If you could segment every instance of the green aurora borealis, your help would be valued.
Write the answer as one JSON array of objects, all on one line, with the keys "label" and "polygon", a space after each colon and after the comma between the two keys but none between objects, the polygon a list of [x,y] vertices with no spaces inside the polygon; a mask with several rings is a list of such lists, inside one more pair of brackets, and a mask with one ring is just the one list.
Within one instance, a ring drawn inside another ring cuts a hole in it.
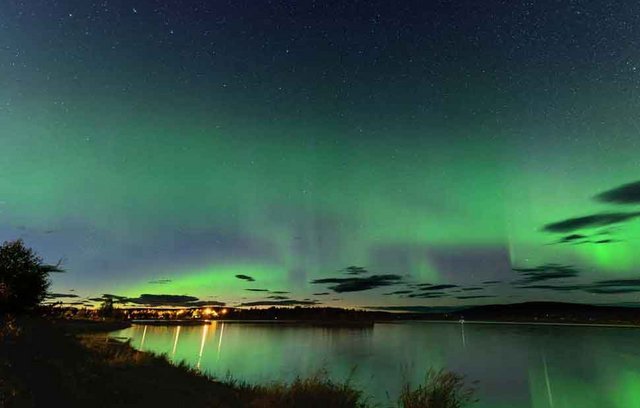
[{"label": "green aurora borealis", "polygon": [[[621,2],[606,9],[597,2],[585,2],[551,12],[552,5],[532,7],[524,18],[525,3],[482,8],[469,2],[434,7],[411,3],[401,10],[385,4],[314,8],[221,3],[182,8],[172,2],[159,4],[114,2],[109,6],[63,2],[25,6],[12,1],[0,6],[0,239],[23,238],[50,262],[64,256],[67,273],[54,277],[53,291],[93,297],[106,293],[135,297],[143,293],[185,295],[232,304],[265,299],[265,293],[247,291],[248,287],[290,292],[291,300],[313,299],[328,305],[453,305],[462,303],[551,300],[610,303],[635,302],[637,285],[622,293],[596,293],[583,290],[522,289],[517,282],[523,277],[511,269],[555,264],[574,267],[579,276],[544,280],[545,285],[589,285],[596,281],[639,278],[640,219],[558,233],[543,231],[544,225],[590,214],[640,211],[640,203],[620,204],[595,200],[597,194],[640,179],[640,39],[635,2]],[[348,265],[364,266],[372,275],[400,274],[403,283],[367,290],[312,296],[330,289],[311,280],[341,276]],[[463,291],[428,299],[383,294],[414,284],[427,283],[483,287],[472,294],[496,297],[458,300]],[[556,243],[570,233],[607,237],[603,243]],[[250,275],[255,283],[235,278],[237,274]]]}]

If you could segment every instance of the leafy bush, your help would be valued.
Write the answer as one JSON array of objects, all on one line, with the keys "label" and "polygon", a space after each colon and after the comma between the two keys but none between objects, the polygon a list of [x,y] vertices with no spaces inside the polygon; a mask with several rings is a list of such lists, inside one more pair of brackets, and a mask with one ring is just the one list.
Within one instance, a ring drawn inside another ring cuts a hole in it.
[{"label": "leafy bush", "polygon": [[49,278],[49,272],[62,272],[57,265],[45,265],[32,249],[25,246],[22,240],[16,240],[3,243],[0,247],[0,312],[18,312],[32,308],[44,300],[50,283]]}]

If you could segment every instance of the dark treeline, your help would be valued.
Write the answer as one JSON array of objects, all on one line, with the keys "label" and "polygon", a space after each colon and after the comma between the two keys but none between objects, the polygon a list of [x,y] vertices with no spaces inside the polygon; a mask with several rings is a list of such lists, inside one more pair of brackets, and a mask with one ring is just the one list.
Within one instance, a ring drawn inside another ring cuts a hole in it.
[{"label": "dark treeline", "polygon": [[[403,313],[357,309],[348,309],[329,307],[301,307],[239,308],[174,308],[170,309],[144,308],[114,308],[109,317],[125,320],[159,320],[166,321],[175,320],[179,321],[192,320],[228,320],[278,322],[286,321],[309,322],[369,324],[378,321],[434,320],[445,321],[461,321],[532,322],[602,324],[640,324],[640,309],[635,307],[607,306],[552,302],[527,302],[525,303],[463,307],[445,312],[419,312]],[[54,317],[75,318],[91,318],[100,317],[101,309],[80,308],[74,307],[41,307],[41,314]]]}]

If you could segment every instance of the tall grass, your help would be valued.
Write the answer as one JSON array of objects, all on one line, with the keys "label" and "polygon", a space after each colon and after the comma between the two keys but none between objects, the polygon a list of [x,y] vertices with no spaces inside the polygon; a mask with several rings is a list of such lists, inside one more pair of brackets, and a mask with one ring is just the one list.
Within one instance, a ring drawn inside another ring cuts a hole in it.
[{"label": "tall grass", "polygon": [[179,379],[188,385],[189,379],[203,378],[225,388],[237,397],[237,404],[229,405],[253,408],[363,408],[367,406],[363,397],[363,392],[353,387],[348,379],[342,383],[331,380],[326,370],[321,370],[307,378],[296,378],[292,383],[274,382],[261,385],[254,385],[235,379],[230,375],[221,380],[211,376],[190,366],[185,361],[171,363],[165,355],[139,351],[129,346],[129,342],[120,342],[107,339],[103,336],[87,335],[80,337],[81,343],[99,357],[103,364],[115,368],[131,367],[144,368],[152,371],[164,366],[177,366],[184,375]]},{"label": "tall grass", "polygon": [[433,370],[429,370],[425,377],[424,383],[417,385],[414,389],[408,381],[403,385],[398,402],[399,407],[404,408],[460,408],[468,406],[476,401],[474,397],[475,389],[465,386],[464,377],[455,373],[441,370],[437,371]]},{"label": "tall grass", "polygon": [[[347,380],[340,382],[332,380],[326,370],[321,370],[306,378],[297,378],[290,383],[276,382],[254,385],[235,379],[228,374],[225,379],[217,379],[190,366],[186,362],[170,363],[166,356],[135,350],[126,342],[121,342],[94,335],[79,336],[81,343],[97,357],[103,365],[123,373],[123,369],[136,369],[153,376],[167,367],[172,367],[171,384],[181,384],[182,389],[189,389],[197,385],[202,391],[213,392],[207,397],[202,394],[202,400],[213,406],[260,408],[363,408],[372,406],[362,391],[353,385],[350,376]],[[451,372],[429,370],[423,383],[413,386],[407,382],[402,388],[396,405],[400,408],[463,408],[474,402],[474,390],[466,385],[462,376]],[[226,394],[225,404],[219,404],[215,400],[220,393]],[[162,386],[162,380],[158,378],[158,386]],[[140,377],[134,375],[133,380]]]},{"label": "tall grass", "polygon": [[0,314],[0,407],[9,406],[10,402],[18,400],[26,393],[24,387],[14,375],[12,371],[12,365],[9,360],[8,356],[10,345],[21,338],[22,330],[18,324],[15,316],[11,314]]},{"label": "tall grass", "polygon": [[[274,407],[291,408],[323,408],[327,407],[344,408],[363,408],[368,405],[363,397],[363,392],[353,387],[348,379],[343,382],[338,382],[331,380],[326,370],[321,370],[307,378],[296,378],[292,383],[276,382],[264,385],[251,386],[243,385],[252,395],[246,406],[253,408],[270,408]],[[237,386],[237,382],[230,382],[234,384]]]}]

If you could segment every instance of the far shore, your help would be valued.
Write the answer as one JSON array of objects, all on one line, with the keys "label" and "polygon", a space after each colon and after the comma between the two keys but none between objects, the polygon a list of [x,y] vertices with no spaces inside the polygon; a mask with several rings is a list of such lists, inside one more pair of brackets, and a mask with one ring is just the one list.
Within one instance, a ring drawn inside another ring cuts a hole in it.
[{"label": "far shore", "polygon": [[[496,325],[551,326],[580,327],[615,328],[640,329],[640,325],[617,323],[577,322],[531,321],[511,321],[489,320],[464,320],[464,322],[457,320],[420,319],[400,320],[351,321],[337,320],[317,321],[319,320],[252,320],[230,319],[200,320],[183,320],[141,319],[139,320],[131,320],[129,324],[136,325],[169,326],[197,326],[210,324],[214,322],[232,324],[252,324],[285,325],[315,326],[326,327],[371,327],[375,324],[391,324],[411,322],[428,323],[465,324]],[[118,327],[110,331],[122,329]]]},{"label": "far shore", "polygon": [[[434,323],[463,324],[502,325],[516,325],[539,326],[556,326],[579,327],[589,327],[612,328],[621,328],[640,329],[640,325],[606,323],[602,323],[556,322],[518,321],[501,321],[497,320],[493,321],[485,320],[466,320],[462,322],[454,320],[412,320],[416,322]],[[381,323],[395,323],[393,322],[378,322]]]},{"label": "far shore", "polygon": [[237,324],[235,323],[256,324],[294,325],[342,327],[371,327],[377,322],[372,320],[366,321],[362,321],[356,320],[352,321],[346,320],[313,320],[291,319],[284,319],[280,320],[276,319],[267,320],[249,319],[245,320],[241,319],[212,319],[176,320],[150,319],[136,319],[129,322],[135,325],[173,326],[194,326],[210,324],[214,322]]}]

